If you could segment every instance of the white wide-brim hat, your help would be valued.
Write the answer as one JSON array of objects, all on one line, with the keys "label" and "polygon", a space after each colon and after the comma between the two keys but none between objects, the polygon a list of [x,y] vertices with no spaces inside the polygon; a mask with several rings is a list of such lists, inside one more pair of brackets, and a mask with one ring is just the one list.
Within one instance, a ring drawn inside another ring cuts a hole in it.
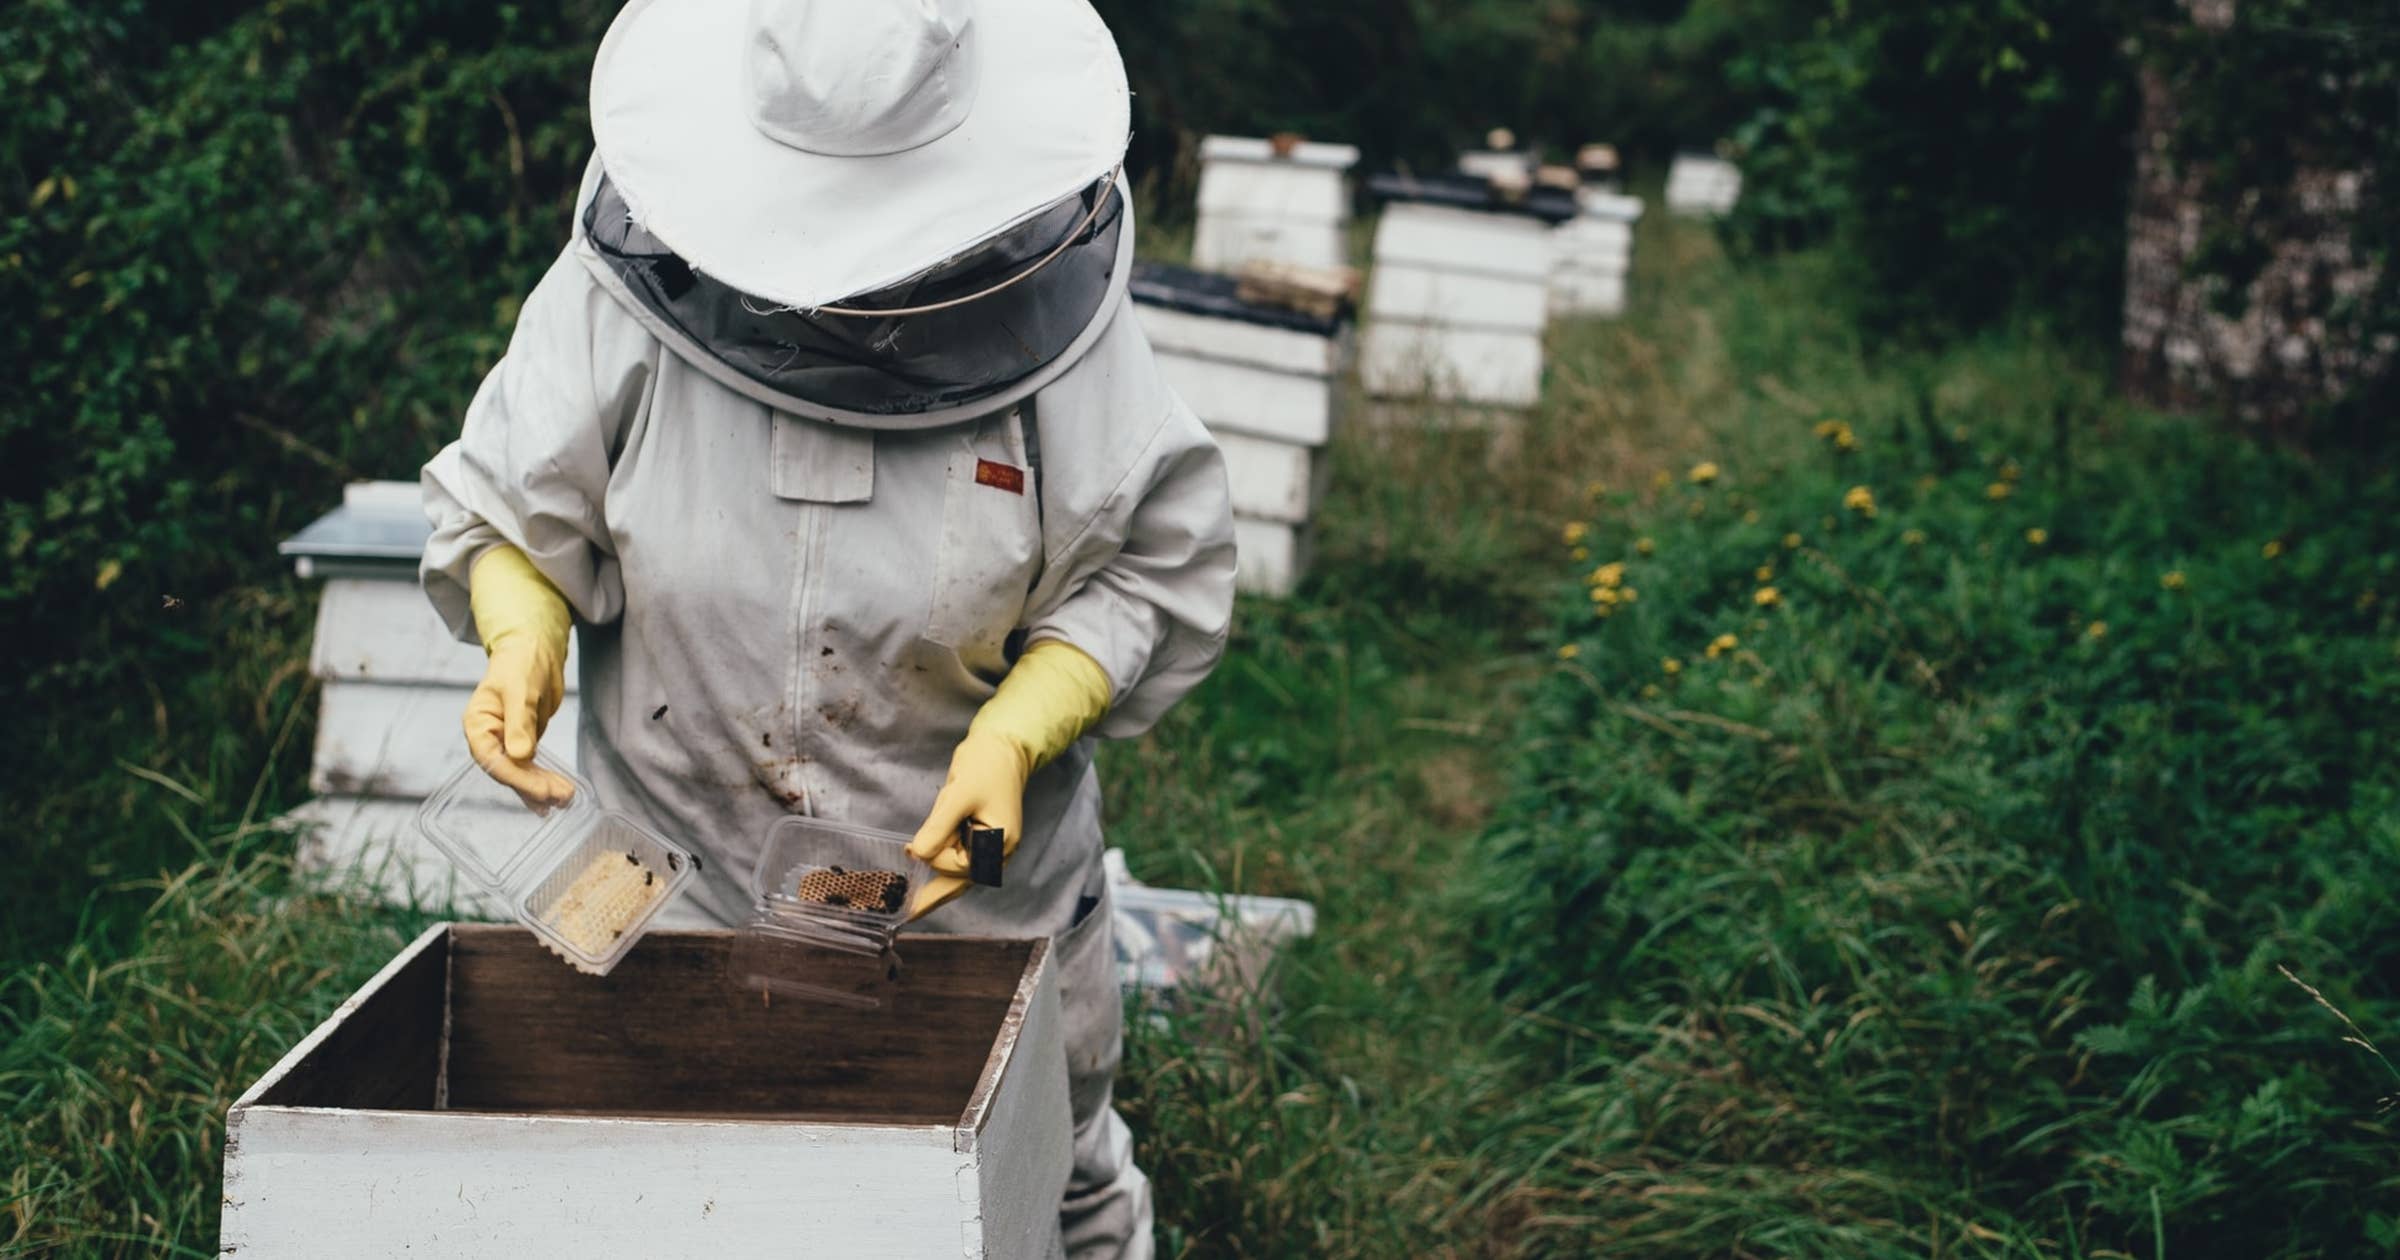
[{"label": "white wide-brim hat", "polygon": [[599,160],[638,222],[696,270],[755,297],[807,311],[892,286],[965,253],[1109,175],[1122,163],[1130,129],[1129,92],[1115,41],[1086,0],[632,0],[612,24],[597,55],[590,91]]}]

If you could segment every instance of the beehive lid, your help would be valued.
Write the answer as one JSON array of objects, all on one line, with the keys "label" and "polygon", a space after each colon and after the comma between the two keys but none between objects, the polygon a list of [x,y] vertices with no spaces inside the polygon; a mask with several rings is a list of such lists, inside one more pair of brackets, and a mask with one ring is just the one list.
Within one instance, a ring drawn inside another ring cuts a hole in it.
[{"label": "beehive lid", "polygon": [[1291,310],[1243,301],[1238,295],[1239,283],[1235,277],[1163,264],[1136,262],[1130,282],[1130,294],[1137,303],[1193,314],[1331,337],[1339,331],[1340,320],[1322,318]]},{"label": "beehive lid", "polygon": [[1439,205],[1479,212],[1529,217],[1555,225],[1576,218],[1578,210],[1574,195],[1564,190],[1536,187],[1514,201],[1496,194],[1486,181],[1469,176],[1445,174],[1439,175],[1386,174],[1370,177],[1369,192],[1381,201]]},{"label": "beehive lid", "polygon": [[1347,170],[1356,163],[1360,155],[1358,149],[1352,145],[1303,141],[1294,147],[1288,155],[1278,156],[1271,141],[1264,138],[1211,135],[1203,140],[1199,156],[1203,163],[1238,162],[1314,167],[1338,172]]},{"label": "beehive lid", "polygon": [[278,544],[279,554],[292,558],[303,577],[333,575],[413,577],[431,533],[431,525],[423,511],[416,481],[355,482],[345,487],[343,503]]}]

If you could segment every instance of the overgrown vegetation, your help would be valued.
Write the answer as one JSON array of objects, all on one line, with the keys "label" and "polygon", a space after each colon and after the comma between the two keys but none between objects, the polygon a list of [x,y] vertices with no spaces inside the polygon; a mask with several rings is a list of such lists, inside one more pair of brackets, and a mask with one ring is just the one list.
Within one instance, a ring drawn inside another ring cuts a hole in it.
[{"label": "overgrown vegetation", "polygon": [[[1848,211],[1802,207],[1780,253],[1727,265],[1703,228],[1643,225],[1632,319],[1559,328],[1543,408],[1514,433],[1350,429],[1339,441],[1318,577],[1288,605],[1246,607],[1226,665],[1157,735],[1106,755],[1114,836],[1149,880],[1310,897],[1323,916],[1268,1000],[1213,1006],[1136,1035],[1124,1084],[1174,1255],[2350,1256],[2400,1250],[2387,1069],[2278,968],[2312,983],[2372,1038],[2400,1040],[2394,952],[2395,492],[2388,476],[2269,452],[2109,401],[2105,342],[2030,329],[1994,302],[1983,334],[1942,348],[1860,330]],[[444,438],[559,236],[583,152],[582,79],[609,6],[28,3],[0,28],[0,70],[21,108],[0,119],[0,291],[16,373],[0,386],[0,629],[18,655],[0,789],[20,811],[0,940],[0,1255],[212,1254],[223,1107],[421,922],[297,887],[269,821],[301,793],[313,702],[302,666],[311,602],[271,550],[354,475],[402,475]],[[1506,108],[1681,144],[1768,81],[1720,94],[1711,77],[1736,36],[1819,15],[1790,5],[1391,5],[1271,11],[1285,40],[1388,39],[1384,70],[1450,57],[1382,97],[1321,58],[1322,101],[1232,100],[1246,82],[1297,92],[1308,74],[1234,76],[1257,42],[1203,37],[1263,3],[1156,14],[1112,4],[1146,96],[1144,129],[1374,126],[1381,153],[1456,141]],[[1841,161],[1842,181],[1891,170],[1952,200],[2015,195],[1949,155]],[[1838,134],[1874,116],[1787,101],[1792,181],[1821,168],[1789,118]],[[1968,112],[2035,92],[2063,62],[2030,61],[1957,98]],[[1811,39],[1921,38],[1895,11]],[[1752,193],[1771,210],[1786,169],[1754,150]],[[1958,245],[1916,220],[1887,234],[1895,249]],[[2040,137],[1984,117],[1973,144],[2024,146]],[[2023,126],[2062,127],[2073,112],[2045,100]],[[1918,274],[1889,260],[1867,268],[1902,292]],[[1968,251],[2013,271],[2008,235]],[[1840,69],[1830,43],[1790,65]],[[1867,104],[1898,90],[1878,60]]]},{"label": "overgrown vegetation", "polygon": [[1734,78],[1763,104],[1735,135],[1746,181],[1731,229],[1736,239],[1757,248],[1830,241],[1854,271],[1841,293],[1881,333],[1930,340],[2030,311],[2048,314],[2074,336],[2111,337],[2118,317],[2136,91],[2128,44],[2147,0],[2035,0],[2006,4],[1853,5],[1838,1],[1792,6],[1813,16],[1793,40],[1745,42],[1733,66]]},{"label": "overgrown vegetation", "polygon": [[2088,375],[2039,343],[2008,339],[1960,350],[1918,390],[1857,391],[1799,364],[1783,402],[1655,501],[1610,491],[1566,530],[1563,659],[1536,694],[1489,844],[1477,940],[1510,997],[1552,1021],[1557,1082],[1522,1119],[1559,1140],[1544,1181],[1553,1212],[1579,1218],[1555,1254],[1725,1254],[1744,1248],[1858,1256],[2092,1251],[2257,1257],[2377,1254],[2400,1238],[2393,1127],[2374,1112],[2394,1083],[2389,1066],[2348,1045],[2278,969],[2304,975],[2371,1026],[2400,1020],[2390,979],[2400,958],[2400,775],[2387,756],[2400,732],[2393,477],[2329,469],[2102,408]]}]

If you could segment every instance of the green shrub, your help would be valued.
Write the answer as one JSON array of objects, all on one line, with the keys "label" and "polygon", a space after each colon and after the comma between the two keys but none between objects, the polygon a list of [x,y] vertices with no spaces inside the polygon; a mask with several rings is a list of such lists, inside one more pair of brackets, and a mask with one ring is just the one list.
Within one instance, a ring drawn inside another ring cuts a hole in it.
[{"label": "green shrub", "polygon": [[525,6],[434,0],[360,6],[310,0],[264,5],[31,0],[0,24],[0,77],[12,106],[0,120],[0,294],[0,353],[14,366],[0,384],[0,636],[11,647],[11,719],[0,739],[0,796],[39,802],[19,851],[28,864],[0,899],[0,958],[61,940],[79,918],[83,888],[188,859],[119,758],[185,783],[233,785],[209,821],[229,826],[290,799],[298,758],[256,792],[275,733],[247,720],[291,705],[261,691],[306,633],[306,606],[274,557],[274,543],[336,500],[344,479],[407,475],[445,439],[514,321],[514,303],[555,253],[589,140],[581,109],[590,55],[611,5]]},{"label": "green shrub", "polygon": [[1479,934],[1502,993],[1551,1022],[1564,1093],[1534,1095],[1521,1122],[1558,1136],[1544,1182],[1559,1199],[1537,1254],[2087,1254],[2291,1256],[2379,1254],[2400,1238],[2392,1124],[2375,1106],[2395,1078],[2276,969],[2313,981],[2371,1032],[2400,1029],[2400,766],[2399,518],[2393,477],[2312,466],[2188,427],[2089,413],[2088,400],[2028,358],[1997,418],[1929,398],[1882,414],[1825,417],[1821,438],[1727,452],[1718,479],[1597,506],[1562,601],[1562,656],[1516,742],[1517,782],[1488,837]]},{"label": "green shrub", "polygon": [[1862,315],[1885,332],[1948,335],[2027,310],[2049,313],[2077,334],[2113,335],[2119,303],[2136,79],[2124,50],[2143,0],[1867,5],[1838,1],[1784,7],[1814,15],[1798,38],[1746,43],[1732,70],[1735,81],[1762,106],[1737,134],[1746,183],[1729,231],[1754,248],[1832,239],[1856,266],[1854,298]]}]

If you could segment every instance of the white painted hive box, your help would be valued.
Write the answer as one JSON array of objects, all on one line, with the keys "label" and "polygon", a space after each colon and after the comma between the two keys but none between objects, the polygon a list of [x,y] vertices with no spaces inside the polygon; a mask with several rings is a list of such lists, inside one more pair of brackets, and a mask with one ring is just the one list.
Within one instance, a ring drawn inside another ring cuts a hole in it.
[{"label": "white painted hive box", "polygon": [[1243,302],[1231,277],[1144,263],[1136,272],[1131,294],[1165,379],[1215,436],[1226,460],[1235,517],[1239,585],[1247,592],[1276,596],[1287,595],[1306,572],[1313,518],[1325,488],[1329,466],[1324,454],[1336,424],[1338,381],[1347,360],[1349,340],[1345,323]]},{"label": "white painted hive box", "polygon": [[1672,162],[1665,190],[1665,200],[1669,213],[1684,217],[1720,217],[1731,212],[1738,200],[1742,178],[1739,168],[1730,162],[1712,155],[1686,152],[1678,155]]},{"label": "white painted hive box", "polygon": [[[430,529],[415,481],[357,482],[345,488],[343,504],[280,546],[302,576],[325,579],[308,665],[322,692],[309,784],[318,797],[292,815],[305,828],[298,856],[303,869],[326,875],[356,874],[390,901],[496,914],[477,889],[414,832],[416,808],[465,758],[459,719],[486,666],[481,648],[454,639],[419,588],[418,566]],[[572,646],[566,669],[567,694],[549,729],[571,737],[579,716],[577,669]],[[574,739],[553,737],[544,746],[574,769]]]},{"label": "white painted hive box", "polygon": [[1209,136],[1202,143],[1193,261],[1201,269],[1231,273],[1253,260],[1278,261],[1313,267],[1335,267],[1347,263],[1345,233],[1349,215],[1349,195],[1345,174],[1360,156],[1352,145],[1301,142],[1280,156],[1271,141],[1257,138]]},{"label": "white painted hive box", "polygon": [[234,1103],[227,1120],[220,1254],[233,1260],[339,1257],[759,1256],[1038,1257],[1053,1254],[1070,1155],[1069,1108],[1054,967],[1044,941],[911,936],[902,946],[907,967],[884,1008],[859,1012],[761,996],[726,978],[729,932],[653,933],[605,980],[572,974],[517,927],[443,924],[428,930]]},{"label": "white painted hive box", "polygon": [[1577,191],[1578,215],[1553,230],[1556,259],[1549,283],[1549,307],[1553,315],[1582,316],[1614,316],[1623,313],[1634,245],[1634,227],[1643,212],[1642,199],[1587,187]]},{"label": "white painted hive box", "polygon": [[1508,201],[1479,181],[1462,177],[1378,177],[1370,186],[1386,202],[1374,243],[1375,262],[1361,347],[1361,375],[1368,392],[1377,397],[1521,408],[1538,402],[1542,372],[1542,340],[1550,310],[1549,287],[1556,260],[1555,225],[1575,217],[1572,198],[1546,188]]}]

